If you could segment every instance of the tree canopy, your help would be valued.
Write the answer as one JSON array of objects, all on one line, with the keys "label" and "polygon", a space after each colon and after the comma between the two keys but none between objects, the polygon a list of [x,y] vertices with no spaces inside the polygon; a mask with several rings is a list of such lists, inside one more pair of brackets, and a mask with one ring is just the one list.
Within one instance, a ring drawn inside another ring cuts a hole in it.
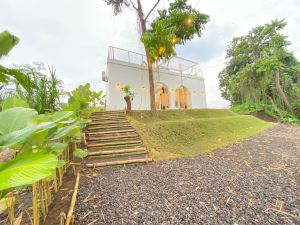
[{"label": "tree canopy", "polygon": [[150,28],[145,32],[141,39],[146,49],[149,53],[153,61],[164,59],[168,60],[171,57],[176,55],[175,46],[183,44],[187,41],[193,39],[195,35],[201,36],[204,26],[209,20],[209,16],[205,14],[201,13],[190,5],[187,4],[187,0],[177,0],[170,4],[168,9],[158,10],[158,15],[152,23]]},{"label": "tree canopy", "polygon": [[18,44],[19,40],[19,38],[11,34],[7,31],[2,31],[4,32],[0,33],[0,58],[8,54],[11,49]]},{"label": "tree canopy", "polygon": [[219,73],[220,87],[221,93],[224,98],[231,101],[232,106],[245,105],[251,110],[264,110],[282,117],[287,113],[291,115],[298,115],[300,98],[300,65],[298,61],[291,51],[287,48],[290,44],[285,35],[281,32],[287,24],[284,20],[274,20],[267,24],[253,28],[247,35],[233,38],[227,51],[226,60],[227,58],[226,67]]}]

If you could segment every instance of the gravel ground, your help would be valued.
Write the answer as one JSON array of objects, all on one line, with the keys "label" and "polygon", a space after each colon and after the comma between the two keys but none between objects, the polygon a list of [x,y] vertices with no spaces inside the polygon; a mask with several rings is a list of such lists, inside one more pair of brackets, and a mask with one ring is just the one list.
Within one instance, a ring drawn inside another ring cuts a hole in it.
[{"label": "gravel ground", "polygon": [[86,171],[82,177],[77,201],[75,223],[80,225],[95,224],[158,224],[162,225],[177,224],[183,225],[188,224],[210,224],[217,225],[228,224],[232,225],[267,224],[300,224],[300,127],[293,127],[288,125],[280,124],[255,137],[216,151],[212,154],[194,158],[187,158],[147,164],[108,168]]}]

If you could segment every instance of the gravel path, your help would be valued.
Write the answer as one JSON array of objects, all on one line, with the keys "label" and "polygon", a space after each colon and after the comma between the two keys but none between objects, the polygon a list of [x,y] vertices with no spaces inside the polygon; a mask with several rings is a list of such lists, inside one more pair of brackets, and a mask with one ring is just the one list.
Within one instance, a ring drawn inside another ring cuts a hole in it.
[{"label": "gravel path", "polygon": [[232,225],[267,224],[300,224],[300,127],[296,127],[280,124],[255,137],[214,152],[213,154],[207,155],[201,157],[172,160],[144,165],[134,165],[123,167],[106,168],[95,170],[97,175],[92,177],[92,170],[87,171],[82,177],[76,211],[75,224],[85,225],[90,224],[127,224],[156,224],[163,225],[176,224],[180,225],[191,224],[208,224],[217,225],[228,224]]}]

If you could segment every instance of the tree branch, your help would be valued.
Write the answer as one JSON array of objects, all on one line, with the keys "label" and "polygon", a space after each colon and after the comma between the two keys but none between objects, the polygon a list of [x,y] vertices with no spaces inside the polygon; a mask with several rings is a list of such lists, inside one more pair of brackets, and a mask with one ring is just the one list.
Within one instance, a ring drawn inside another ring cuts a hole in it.
[{"label": "tree branch", "polygon": [[137,8],[132,1],[133,0],[130,0],[130,2],[135,10],[139,10]]},{"label": "tree branch", "polygon": [[145,18],[145,22],[149,16],[157,6],[159,4],[160,0],[157,0],[157,1],[150,11],[148,13]]}]

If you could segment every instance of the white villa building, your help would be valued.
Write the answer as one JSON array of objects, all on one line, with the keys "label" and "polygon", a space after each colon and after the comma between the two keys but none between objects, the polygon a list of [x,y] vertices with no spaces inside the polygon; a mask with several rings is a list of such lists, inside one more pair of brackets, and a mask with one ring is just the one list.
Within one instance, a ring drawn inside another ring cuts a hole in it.
[{"label": "white villa building", "polygon": [[[202,72],[199,68],[197,63],[195,62],[178,57],[174,57],[166,63],[160,63],[160,62],[153,66],[155,89],[156,109],[206,108],[206,103],[205,84]],[[149,82],[146,62],[147,62],[145,55],[122,49],[114,47],[109,47],[109,50],[107,62],[107,71],[102,73],[102,81],[106,82],[107,106],[107,110],[123,110],[126,106],[124,99],[124,94],[122,91],[122,87],[126,85],[130,85],[135,95],[132,102],[132,110],[143,110],[150,109]]]}]

